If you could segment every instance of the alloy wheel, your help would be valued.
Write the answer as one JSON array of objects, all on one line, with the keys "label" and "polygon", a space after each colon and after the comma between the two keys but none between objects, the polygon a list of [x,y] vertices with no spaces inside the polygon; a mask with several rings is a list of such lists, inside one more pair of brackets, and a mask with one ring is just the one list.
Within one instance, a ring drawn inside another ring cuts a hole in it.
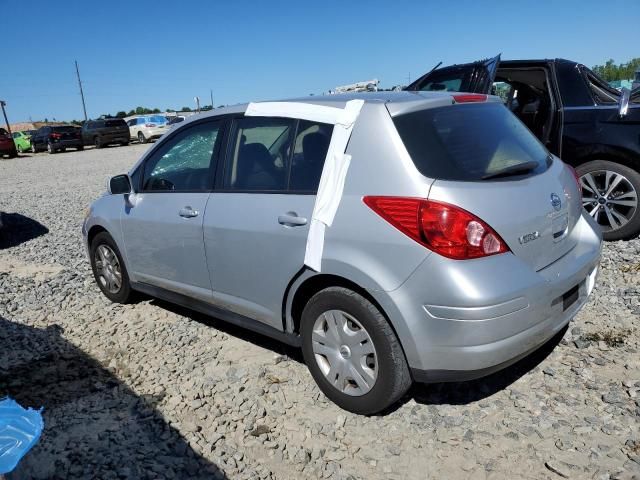
[{"label": "alloy wheel", "polygon": [[618,230],[629,222],[633,217],[638,207],[638,193],[631,182],[622,174],[607,170],[597,170],[580,176],[580,182],[582,189],[582,205],[587,211],[605,231]]},{"label": "alloy wheel", "polygon": [[122,273],[120,264],[117,256],[114,252],[108,245],[102,244],[96,250],[94,260],[98,279],[103,288],[114,294],[119,292],[122,286]]},{"label": "alloy wheel", "polygon": [[330,310],[319,316],[314,323],[312,337],[312,348],[317,365],[329,383],[339,391],[345,394],[353,396],[362,396],[369,392],[375,385],[378,374],[378,361],[375,347],[369,334],[359,321],[351,315],[341,310]]}]

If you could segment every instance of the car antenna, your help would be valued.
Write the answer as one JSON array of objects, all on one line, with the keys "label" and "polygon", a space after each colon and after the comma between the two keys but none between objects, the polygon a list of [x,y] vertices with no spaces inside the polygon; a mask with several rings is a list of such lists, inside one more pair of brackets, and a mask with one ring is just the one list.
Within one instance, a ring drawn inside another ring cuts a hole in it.
[{"label": "car antenna", "polygon": [[436,65],[426,74],[424,75],[427,75],[431,73],[437,69],[443,62],[441,61]]}]

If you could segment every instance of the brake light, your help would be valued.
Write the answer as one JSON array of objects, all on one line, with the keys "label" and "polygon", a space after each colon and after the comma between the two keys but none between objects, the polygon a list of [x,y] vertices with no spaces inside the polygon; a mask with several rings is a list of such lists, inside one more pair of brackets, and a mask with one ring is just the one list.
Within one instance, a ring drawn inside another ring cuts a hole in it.
[{"label": "brake light", "polygon": [[152,123],[149,123],[145,124],[145,127],[156,127],[156,124]]},{"label": "brake light", "polygon": [[454,103],[465,103],[484,102],[487,100],[488,96],[485,94],[460,94],[456,95],[453,95]]},{"label": "brake light", "polygon": [[483,257],[508,252],[509,248],[501,237],[486,223],[471,213],[454,205],[436,201],[403,197],[367,196],[362,199],[371,209],[399,230],[420,244],[437,253],[446,257],[459,260]]},{"label": "brake light", "polygon": [[55,133],[55,132],[50,134],[50,138],[54,139],[58,139],[62,138],[62,134],[60,133]]}]

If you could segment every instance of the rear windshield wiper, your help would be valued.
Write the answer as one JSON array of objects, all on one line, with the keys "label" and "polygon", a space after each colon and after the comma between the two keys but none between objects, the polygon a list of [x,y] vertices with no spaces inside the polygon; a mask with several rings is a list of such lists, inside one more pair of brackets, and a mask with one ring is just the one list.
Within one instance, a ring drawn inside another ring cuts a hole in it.
[{"label": "rear windshield wiper", "polygon": [[524,174],[536,169],[540,164],[536,161],[528,161],[523,163],[509,166],[494,172],[485,175],[481,177],[483,181],[484,180],[502,177],[515,176],[515,175]]}]

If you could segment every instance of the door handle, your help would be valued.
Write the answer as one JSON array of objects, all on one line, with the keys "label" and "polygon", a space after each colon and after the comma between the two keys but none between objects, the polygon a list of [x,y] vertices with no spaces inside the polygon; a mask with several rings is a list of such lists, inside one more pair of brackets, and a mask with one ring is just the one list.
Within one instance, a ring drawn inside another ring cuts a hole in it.
[{"label": "door handle", "polygon": [[296,212],[287,212],[287,214],[282,215],[278,216],[278,222],[282,225],[291,227],[296,226],[302,226],[307,224],[307,219],[303,217],[298,216]]},{"label": "door handle", "polygon": [[191,218],[196,217],[200,214],[197,210],[193,210],[190,206],[186,206],[179,211],[179,216],[186,218]]}]

